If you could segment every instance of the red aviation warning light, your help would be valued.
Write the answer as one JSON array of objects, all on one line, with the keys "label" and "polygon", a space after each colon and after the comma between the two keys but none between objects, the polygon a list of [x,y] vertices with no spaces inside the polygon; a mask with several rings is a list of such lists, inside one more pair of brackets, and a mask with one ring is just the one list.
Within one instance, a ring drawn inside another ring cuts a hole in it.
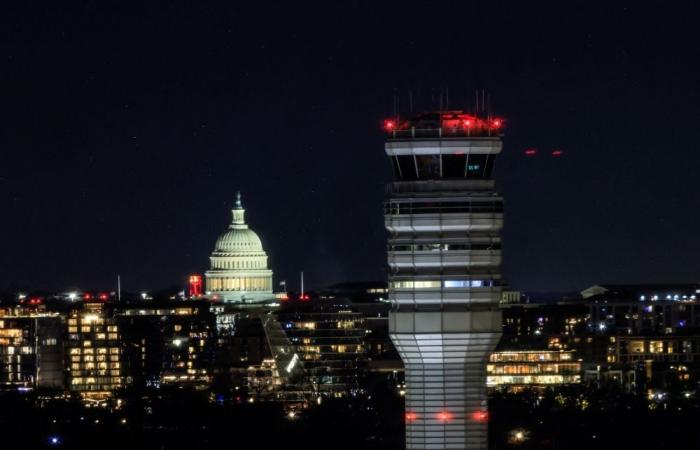
[{"label": "red aviation warning light", "polygon": [[561,150],[553,150],[551,154],[551,156],[555,157],[559,157],[563,155],[563,151]]},{"label": "red aviation warning light", "polygon": [[385,131],[390,132],[394,131],[396,128],[396,123],[394,120],[386,119],[383,124],[383,129],[384,127]]},{"label": "red aviation warning light", "polygon": [[474,137],[481,137],[496,136],[504,128],[505,122],[503,118],[497,117],[482,117],[459,110],[454,111],[439,111],[419,114],[409,119],[401,119],[397,118],[387,119],[382,122],[382,129],[394,138],[405,138],[428,137],[453,137],[457,136]]},{"label": "red aviation warning light", "polygon": [[202,294],[202,275],[191,275],[189,278],[189,297],[192,298],[200,297]]},{"label": "red aviation warning light", "polygon": [[405,414],[405,418],[406,422],[414,422],[417,418],[417,414],[413,412],[408,412]]},{"label": "red aviation warning light", "polygon": [[472,414],[472,419],[475,421],[480,422],[484,422],[488,421],[488,412],[484,411],[477,411]]},{"label": "red aviation warning light", "polygon": [[537,150],[533,148],[529,148],[524,151],[524,154],[527,156],[534,156],[537,154]]},{"label": "red aviation warning light", "polygon": [[444,422],[448,422],[452,420],[453,416],[450,412],[446,411],[441,411],[443,412],[438,413],[437,417],[439,421]]}]

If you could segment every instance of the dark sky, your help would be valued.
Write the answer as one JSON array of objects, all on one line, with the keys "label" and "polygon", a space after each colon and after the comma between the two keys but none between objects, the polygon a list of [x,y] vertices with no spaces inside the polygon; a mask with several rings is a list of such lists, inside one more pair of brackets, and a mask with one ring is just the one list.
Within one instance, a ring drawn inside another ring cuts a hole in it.
[{"label": "dark sky", "polygon": [[[116,2],[94,1],[26,6],[24,1],[5,4],[0,18],[0,287],[111,289],[119,272],[127,289],[158,288],[183,282],[188,273],[205,270],[217,235],[227,227],[236,190],[242,190],[250,224],[262,236],[277,281],[287,278],[292,289],[302,269],[310,286],[320,287],[336,281],[384,278],[385,242],[382,213],[383,187],[390,175],[378,124],[393,113],[393,94],[397,91],[405,113],[409,89],[424,110],[443,88],[449,88],[451,107],[472,106],[474,88],[489,90],[494,111],[507,119],[505,146],[495,174],[506,201],[503,273],[513,288],[538,291],[578,289],[597,282],[697,281],[699,269],[700,31],[698,7],[662,2],[374,2],[223,2],[215,4],[168,2]],[[555,148],[565,150],[563,159],[543,156]],[[541,150],[536,158],[523,157],[529,146]]]}]

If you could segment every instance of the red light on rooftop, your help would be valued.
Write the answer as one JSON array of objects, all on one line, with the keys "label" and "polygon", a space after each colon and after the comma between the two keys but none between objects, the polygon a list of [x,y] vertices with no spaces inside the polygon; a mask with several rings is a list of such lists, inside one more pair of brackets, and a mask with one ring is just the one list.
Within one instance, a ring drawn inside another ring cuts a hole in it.
[{"label": "red light on rooftop", "polygon": [[484,411],[477,411],[472,414],[472,419],[479,422],[486,422],[488,419],[488,412]]},{"label": "red light on rooftop", "polygon": [[563,155],[563,151],[561,150],[555,150],[550,154],[554,157],[559,157]]},{"label": "red light on rooftop", "polygon": [[502,127],[503,123],[502,119],[493,119],[491,123],[491,127],[495,129]]},{"label": "red light on rooftop", "polygon": [[417,418],[417,414],[413,412],[408,412],[405,414],[405,418],[406,422],[412,422],[416,420]]},{"label": "red light on rooftop", "polygon": [[537,150],[533,148],[529,149],[526,149],[524,152],[526,156],[534,156],[537,154]]},{"label": "red light on rooftop", "polygon": [[473,126],[474,122],[471,119],[467,119],[462,121],[463,125],[465,128],[469,128]]},{"label": "red light on rooftop", "polygon": [[84,300],[88,300],[92,299],[92,295],[89,293],[85,293],[83,297],[84,297]]},{"label": "red light on rooftop", "polygon": [[310,299],[308,294],[304,294],[299,297],[299,300],[304,301],[309,301],[309,299]]},{"label": "red light on rooftop", "polygon": [[451,421],[453,417],[452,414],[446,411],[444,411],[439,413],[438,413],[437,417],[439,421],[446,422]]},{"label": "red light on rooftop", "polygon": [[100,299],[98,300],[106,301],[108,298],[108,294],[104,293],[100,293],[98,297]]},{"label": "red light on rooftop", "polygon": [[395,130],[396,126],[396,122],[392,120],[385,120],[383,125],[384,129],[388,132]]},{"label": "red light on rooftop", "polygon": [[201,275],[191,275],[189,278],[189,297],[197,297],[202,295],[202,279]]}]

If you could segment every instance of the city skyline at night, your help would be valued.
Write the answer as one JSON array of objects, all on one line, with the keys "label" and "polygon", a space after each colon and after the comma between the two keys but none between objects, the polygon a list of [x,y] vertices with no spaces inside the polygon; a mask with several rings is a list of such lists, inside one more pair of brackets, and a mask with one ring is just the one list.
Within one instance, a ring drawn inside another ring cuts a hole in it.
[{"label": "city skyline at night", "polygon": [[0,449],[13,450],[278,448],[312,450],[579,450],[600,449],[674,450],[700,447],[700,240],[697,232],[700,95],[700,5],[649,0],[610,2],[417,1],[275,2],[83,2],[22,2],[4,5],[0,32]]}]

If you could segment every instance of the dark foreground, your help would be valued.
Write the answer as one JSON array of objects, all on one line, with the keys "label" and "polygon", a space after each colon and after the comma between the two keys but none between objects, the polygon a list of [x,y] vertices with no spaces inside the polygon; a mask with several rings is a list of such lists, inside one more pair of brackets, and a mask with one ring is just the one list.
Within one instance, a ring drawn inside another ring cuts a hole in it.
[{"label": "dark foreground", "polygon": [[[236,449],[254,445],[258,448],[311,449],[403,449],[402,400],[387,383],[375,388],[371,393],[361,398],[330,400],[292,417],[278,404],[256,402],[252,404],[181,389],[156,391],[147,394],[124,393],[128,397],[120,410],[110,411],[103,408],[85,408],[77,401],[64,400],[42,403],[35,394],[3,393],[0,399],[0,446],[3,450],[44,448],[105,450],[110,449]],[[491,400],[491,449],[682,449],[700,448],[700,403],[692,392],[670,394],[661,401],[651,401],[644,396],[625,395],[614,391],[589,391],[581,387],[557,392],[510,394],[495,394]]]}]

